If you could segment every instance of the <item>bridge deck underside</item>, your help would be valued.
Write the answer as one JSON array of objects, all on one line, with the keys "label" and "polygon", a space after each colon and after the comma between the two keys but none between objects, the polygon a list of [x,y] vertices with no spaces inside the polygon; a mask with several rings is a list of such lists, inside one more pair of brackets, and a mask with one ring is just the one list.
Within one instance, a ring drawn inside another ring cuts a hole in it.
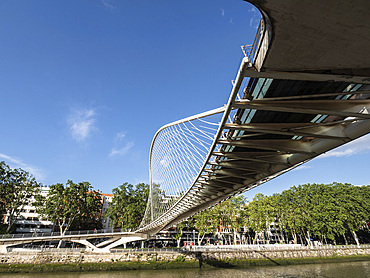
[{"label": "bridge deck underside", "polygon": [[[251,79],[249,94],[256,100],[235,102],[234,107],[247,107],[238,109],[234,123],[225,125],[228,138],[218,141],[224,145],[213,169],[221,168],[210,174],[210,184],[221,184],[225,181],[246,185],[252,183],[259,178],[267,177],[280,171],[296,165],[288,159],[296,153],[303,158],[302,162],[319,154],[314,152],[311,147],[315,141],[329,140],[342,143],[351,140],[342,133],[344,126],[343,121],[350,113],[345,116],[337,116],[343,111],[337,95],[295,100],[275,101],[271,99],[283,96],[289,99],[289,97],[342,93],[348,88],[355,88],[351,84],[343,82],[322,82],[285,80]],[[269,83],[269,89],[264,91],[263,86]],[[367,103],[360,103],[359,111]],[[333,109],[329,111],[330,101],[332,101]],[[264,97],[259,103],[255,104],[260,97]],[[343,99],[347,98],[349,95],[339,97]],[[350,105],[347,100],[346,107]]]},{"label": "bridge deck underside", "polygon": [[269,19],[273,27],[273,32],[266,58],[256,67],[262,71],[313,71],[327,74],[331,73],[364,76],[370,77],[370,55],[368,55],[370,27],[368,16],[370,8],[370,1],[360,0],[354,2],[342,0],[310,1],[284,0],[246,0],[258,7]]}]

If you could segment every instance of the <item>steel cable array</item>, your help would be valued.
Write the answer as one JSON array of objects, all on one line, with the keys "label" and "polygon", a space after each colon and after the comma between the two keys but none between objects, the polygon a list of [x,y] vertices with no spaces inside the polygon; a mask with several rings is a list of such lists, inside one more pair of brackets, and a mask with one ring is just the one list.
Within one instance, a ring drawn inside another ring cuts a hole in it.
[{"label": "steel cable array", "polygon": [[186,119],[182,121],[167,125],[160,129],[155,136],[152,145],[150,157],[150,194],[147,208],[141,226],[146,225],[170,209],[188,190],[194,182],[202,167],[214,140],[222,117],[222,109],[216,109],[215,113],[212,113],[205,116],[200,114],[199,117],[194,117]]}]

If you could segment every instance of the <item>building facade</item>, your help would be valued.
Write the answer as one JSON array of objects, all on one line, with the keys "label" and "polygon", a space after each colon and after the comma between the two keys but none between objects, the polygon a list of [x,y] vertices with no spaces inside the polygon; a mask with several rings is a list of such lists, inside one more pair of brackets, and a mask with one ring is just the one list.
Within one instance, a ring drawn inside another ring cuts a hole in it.
[{"label": "building facade", "polygon": [[[49,233],[53,231],[54,227],[54,223],[46,219],[42,219],[38,213],[36,213],[36,208],[32,205],[26,205],[21,211],[15,223],[16,233]],[[49,187],[40,187],[40,194],[45,197],[47,196],[49,191]],[[31,203],[35,201],[32,196]]]},{"label": "building facade", "polygon": [[[50,233],[54,231],[54,224],[51,220],[41,218],[39,214],[36,212],[36,208],[31,203],[36,200],[32,197],[30,204],[24,207],[19,214],[15,223],[16,233]],[[109,204],[112,200],[114,194],[107,194],[99,192],[101,196],[102,204],[101,218],[102,224],[103,229],[110,229],[110,219],[104,216]],[[46,198],[50,189],[50,187],[40,187],[40,194]],[[3,223],[7,223],[7,215]]]}]

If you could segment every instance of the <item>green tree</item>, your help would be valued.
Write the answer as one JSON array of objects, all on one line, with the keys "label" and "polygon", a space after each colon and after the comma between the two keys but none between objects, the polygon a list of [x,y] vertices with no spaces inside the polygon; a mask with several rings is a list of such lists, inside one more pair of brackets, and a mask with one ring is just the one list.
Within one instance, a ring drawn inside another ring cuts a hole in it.
[{"label": "green tree", "polygon": [[222,225],[230,228],[233,234],[234,240],[234,244],[238,243],[237,242],[237,236],[240,230],[240,229],[243,225],[243,218],[242,218],[244,210],[244,206],[246,202],[246,198],[244,196],[240,195],[235,197],[234,197],[223,202],[218,205],[219,207],[224,209],[223,210]]},{"label": "green tree", "polygon": [[278,207],[280,211],[279,215],[285,230],[289,232],[293,237],[295,244],[297,241],[297,234],[304,236],[308,244],[310,244],[310,237],[323,240],[324,237],[335,241],[336,237],[341,236],[347,241],[345,234],[347,231],[351,233],[358,244],[356,232],[362,227],[364,227],[369,218],[370,209],[369,202],[369,192],[368,187],[355,187],[349,184],[332,183],[334,184],[306,184],[292,187],[277,196],[278,204],[273,206],[276,212]]},{"label": "green tree", "polygon": [[184,221],[182,221],[177,224],[176,225],[176,234],[174,238],[175,239],[177,243],[177,247],[180,248],[181,239],[182,237],[184,228],[187,226],[187,223],[185,219]]},{"label": "green tree", "polygon": [[337,189],[338,193],[338,204],[342,209],[344,213],[343,221],[344,230],[351,232],[355,241],[359,246],[359,243],[356,232],[363,227],[366,222],[369,218],[369,201],[367,198],[367,192],[366,187],[357,187],[347,184],[334,183],[333,186]]},{"label": "green tree", "polygon": [[230,234],[233,234],[235,244],[237,240],[237,235],[243,225],[244,214],[245,196],[237,196],[224,201],[194,216],[195,226],[199,233],[198,236],[198,243],[200,244],[204,238],[205,234],[214,232],[217,230],[222,234],[221,232],[223,228],[227,228],[231,230]]},{"label": "green tree", "polygon": [[174,238],[177,242],[177,246],[178,248],[180,247],[181,239],[183,235],[183,232],[184,230],[189,231],[194,229],[195,227],[195,219],[194,217],[190,217],[176,224],[176,232],[177,232]]},{"label": "green tree", "polygon": [[36,210],[42,217],[47,218],[54,222],[56,226],[58,226],[61,234],[64,235],[71,227],[75,221],[86,222],[93,222],[99,219],[102,207],[102,201],[100,195],[97,191],[93,190],[91,185],[87,182],[74,183],[73,181],[68,180],[65,187],[63,184],[59,183],[51,185],[47,197],[44,197],[40,195],[37,197]]},{"label": "green tree", "polygon": [[106,214],[111,220],[112,225],[126,229],[132,229],[138,227],[144,215],[147,203],[149,191],[149,186],[143,183],[139,184],[134,188],[132,184],[124,183],[117,188],[113,189],[113,195],[112,201],[107,209]]},{"label": "green tree", "polygon": [[33,197],[38,194],[39,183],[27,172],[21,169],[12,169],[2,161],[0,164],[0,207],[1,213],[5,216],[7,228],[6,229],[6,234],[10,231],[20,213],[25,206],[33,204]]},{"label": "green tree", "polygon": [[246,226],[250,229],[255,232],[254,238],[254,242],[255,242],[260,238],[261,234],[264,241],[264,232],[266,229],[269,222],[268,223],[269,218],[266,203],[266,196],[260,193],[256,194],[252,201],[247,205],[247,213],[245,221]]},{"label": "green tree", "polygon": [[198,233],[198,245],[200,245],[204,238],[206,234],[211,233],[213,233],[218,225],[218,221],[217,220],[214,216],[214,208],[210,208],[208,209],[203,211],[193,216],[194,226],[197,229]]}]

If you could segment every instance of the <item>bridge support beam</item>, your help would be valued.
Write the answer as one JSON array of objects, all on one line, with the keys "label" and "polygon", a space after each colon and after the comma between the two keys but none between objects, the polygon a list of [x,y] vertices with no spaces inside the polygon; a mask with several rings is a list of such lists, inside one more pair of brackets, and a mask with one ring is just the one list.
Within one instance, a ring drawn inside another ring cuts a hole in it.
[{"label": "bridge support beam", "polygon": [[104,246],[108,245],[109,244],[118,240],[119,239],[121,238],[119,237],[115,237],[111,238],[96,245],[96,247],[101,248]]},{"label": "bridge support beam", "polygon": [[102,252],[107,253],[111,251],[109,250],[117,246],[128,243],[129,242],[137,241],[147,239],[139,236],[131,236],[129,237],[123,237],[105,247],[100,249],[100,248],[93,250],[93,252]]},{"label": "bridge support beam", "polygon": [[71,241],[74,242],[79,243],[86,246],[86,251],[94,251],[99,248],[97,247],[88,241],[89,240],[83,239],[78,239],[76,240]]}]

